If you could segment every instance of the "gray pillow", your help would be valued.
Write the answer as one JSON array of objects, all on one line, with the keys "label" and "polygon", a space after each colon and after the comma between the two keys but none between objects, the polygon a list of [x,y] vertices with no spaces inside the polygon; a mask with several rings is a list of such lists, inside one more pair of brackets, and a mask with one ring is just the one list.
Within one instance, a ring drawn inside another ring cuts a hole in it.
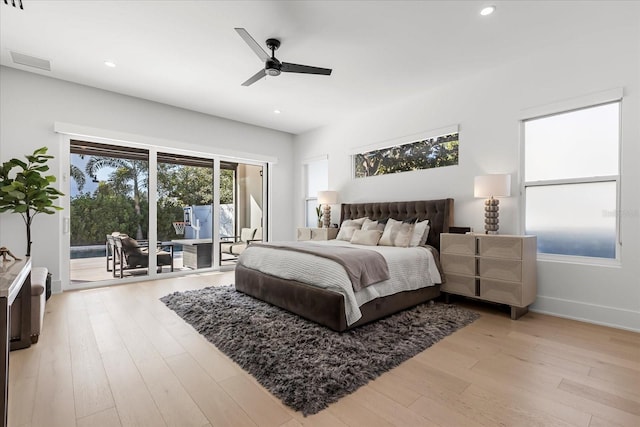
[{"label": "gray pillow", "polygon": [[384,223],[380,223],[377,221],[373,221],[367,218],[366,218],[363,224],[361,229],[366,231],[367,230],[375,230],[384,231],[385,225]]}]

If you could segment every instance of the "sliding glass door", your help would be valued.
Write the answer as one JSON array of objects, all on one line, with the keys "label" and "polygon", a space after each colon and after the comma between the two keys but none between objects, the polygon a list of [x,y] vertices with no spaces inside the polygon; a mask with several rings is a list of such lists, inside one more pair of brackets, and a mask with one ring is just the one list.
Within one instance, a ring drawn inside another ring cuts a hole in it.
[{"label": "sliding glass door", "polygon": [[264,217],[266,206],[266,164],[234,161],[219,158],[194,156],[182,151],[172,152],[83,141],[70,140],[70,220],[69,283],[71,289],[95,282],[109,281],[116,283],[124,279],[139,276],[156,277],[160,274],[216,268],[220,265],[234,265],[239,254],[250,244],[266,237]]},{"label": "sliding glass door", "polygon": [[[120,277],[127,264],[122,258],[128,255],[136,255],[128,263],[142,268],[132,268],[128,274],[147,275],[145,254],[148,236],[149,222],[148,210],[149,154],[148,150],[71,140],[70,183],[70,283],[77,284],[99,281]],[[125,253],[117,247],[114,237],[118,236],[118,246],[123,242],[124,236],[128,237],[124,244],[132,243],[129,253]],[[140,250],[133,248],[137,244]]]},{"label": "sliding glass door", "polygon": [[194,270],[213,267],[213,197],[214,163],[212,159],[165,153],[158,153],[157,158],[157,236],[158,244],[174,254],[174,268],[180,270]]},{"label": "sliding glass door", "polygon": [[264,227],[264,214],[266,206],[264,194],[265,169],[264,165],[260,165],[244,163],[221,162],[220,197],[220,214],[221,218],[220,237],[222,243],[220,247],[220,255],[221,265],[227,265],[235,263],[239,255],[250,243],[262,240],[266,234]]}]

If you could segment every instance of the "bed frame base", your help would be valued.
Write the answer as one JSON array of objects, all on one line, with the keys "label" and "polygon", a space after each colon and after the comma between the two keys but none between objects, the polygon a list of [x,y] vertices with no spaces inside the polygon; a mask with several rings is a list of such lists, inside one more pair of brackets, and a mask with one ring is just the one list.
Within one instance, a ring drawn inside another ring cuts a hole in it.
[{"label": "bed frame base", "polygon": [[283,279],[262,273],[239,264],[236,266],[235,275],[236,290],[252,296],[294,313],[307,319],[328,327],[333,330],[340,332],[362,325],[435,298],[440,295],[440,286],[437,285],[412,291],[407,291],[373,300],[360,307],[362,318],[352,325],[347,325],[344,309],[344,296],[338,293],[319,288],[296,281]]}]

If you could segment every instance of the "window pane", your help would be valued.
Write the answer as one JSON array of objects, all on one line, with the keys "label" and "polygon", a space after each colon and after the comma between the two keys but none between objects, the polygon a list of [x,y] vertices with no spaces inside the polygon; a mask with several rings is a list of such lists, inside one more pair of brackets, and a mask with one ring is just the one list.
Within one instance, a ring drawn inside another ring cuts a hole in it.
[{"label": "window pane", "polygon": [[564,179],[614,175],[618,175],[619,117],[619,102],[599,106],[531,120],[525,122],[525,181],[535,181],[555,179]]},{"label": "window pane", "polygon": [[71,164],[70,171],[72,179],[70,207],[70,252],[70,279],[72,285],[105,280],[111,280],[115,277],[147,274],[148,257],[133,250],[123,250],[125,262],[120,262],[119,255],[114,255],[117,249],[115,240],[106,238],[114,233],[123,233],[137,240],[140,246],[144,246],[148,236],[148,181],[149,173],[148,150],[74,140],[71,143]]},{"label": "window pane", "polygon": [[[157,240],[162,243],[159,248],[172,255],[171,260],[173,267],[170,271],[177,271],[211,267],[211,261],[204,262],[202,254],[206,251],[210,252],[211,245],[202,244],[197,247],[188,242],[192,239],[212,239],[213,216],[212,212],[213,194],[213,160],[159,152],[157,160]],[[197,263],[192,259],[200,254]]]},{"label": "window pane", "polygon": [[318,191],[328,190],[328,160],[320,160],[306,164],[306,180],[307,184],[306,197],[316,197]]},{"label": "window pane", "polygon": [[615,258],[616,240],[616,181],[610,182],[587,183],[530,187],[526,187],[526,221],[525,230],[527,234],[537,235],[538,252],[543,253],[606,258]]},{"label": "window pane", "polygon": [[306,201],[306,220],[305,227],[318,227],[318,217],[316,212],[316,208],[318,205],[317,199],[313,198]]}]

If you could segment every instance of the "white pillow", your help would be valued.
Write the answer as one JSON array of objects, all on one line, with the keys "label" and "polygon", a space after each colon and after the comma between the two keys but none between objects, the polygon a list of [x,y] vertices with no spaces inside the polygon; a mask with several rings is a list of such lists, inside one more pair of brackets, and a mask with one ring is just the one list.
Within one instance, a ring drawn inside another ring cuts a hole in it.
[{"label": "white pillow", "polygon": [[336,239],[337,240],[351,241],[352,238],[356,230],[357,231],[358,231],[360,227],[352,226],[342,226],[339,231],[337,236]]},{"label": "white pillow", "polygon": [[427,239],[430,227],[429,224],[429,220],[425,220],[423,221],[415,223],[412,235],[410,241],[409,246],[412,247],[425,244]]},{"label": "white pillow", "polygon": [[382,235],[382,231],[378,230],[355,230],[355,231],[351,240],[352,244],[375,246],[377,245]]},{"label": "white pillow", "polygon": [[336,238],[337,240],[341,240],[350,241],[352,237],[355,230],[361,229],[362,225],[368,218],[364,217],[357,219],[351,220],[347,220],[343,221],[340,227],[340,230]]},{"label": "white pillow", "polygon": [[405,223],[393,219],[389,219],[386,225],[382,236],[378,244],[384,246],[408,247],[413,232],[414,224]]}]

